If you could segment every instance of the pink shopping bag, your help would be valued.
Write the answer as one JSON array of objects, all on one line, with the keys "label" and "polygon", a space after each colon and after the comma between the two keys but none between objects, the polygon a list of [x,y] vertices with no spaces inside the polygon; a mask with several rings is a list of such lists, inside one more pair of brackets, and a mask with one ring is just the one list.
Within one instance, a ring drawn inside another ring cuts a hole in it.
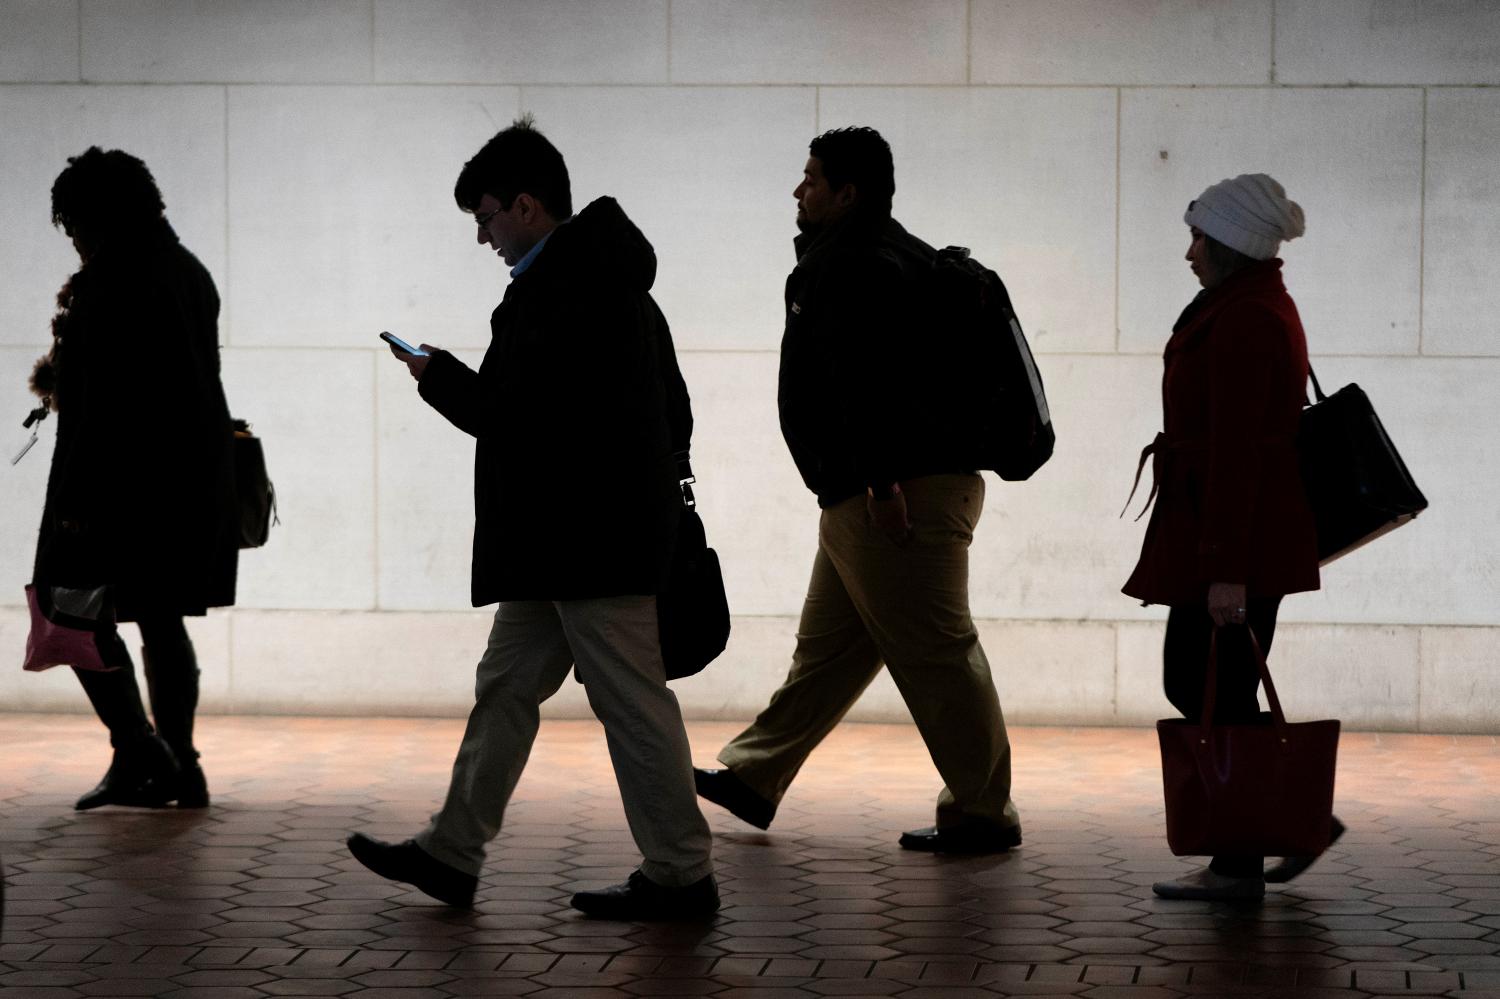
[{"label": "pink shopping bag", "polygon": [[98,642],[98,635],[112,633],[116,627],[114,610],[107,587],[84,590],[45,586],[41,591],[29,584],[25,588],[31,624],[26,646],[24,670],[41,671],[61,664],[94,671],[111,671],[117,668],[107,665],[103,660]]}]

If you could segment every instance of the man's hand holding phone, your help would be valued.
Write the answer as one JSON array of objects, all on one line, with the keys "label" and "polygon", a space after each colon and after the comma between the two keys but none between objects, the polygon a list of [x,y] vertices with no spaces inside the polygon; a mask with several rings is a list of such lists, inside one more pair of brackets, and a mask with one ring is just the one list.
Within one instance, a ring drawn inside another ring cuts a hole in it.
[{"label": "man's hand holding phone", "polygon": [[433,350],[440,349],[424,343],[417,348],[388,332],[382,332],[379,337],[389,345],[394,356],[405,363],[414,380],[420,380]]}]

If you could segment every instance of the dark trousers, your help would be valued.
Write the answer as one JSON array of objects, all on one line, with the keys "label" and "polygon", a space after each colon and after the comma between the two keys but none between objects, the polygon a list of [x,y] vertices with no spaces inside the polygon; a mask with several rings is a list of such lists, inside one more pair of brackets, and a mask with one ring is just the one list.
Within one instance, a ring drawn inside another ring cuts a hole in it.
[{"label": "dark trousers", "polygon": [[[1191,722],[1201,719],[1211,640],[1215,627],[1204,606],[1174,606],[1170,608],[1163,651],[1163,685],[1168,700]],[[1257,695],[1260,673],[1244,624],[1220,629],[1217,652],[1217,674],[1214,723],[1227,724],[1255,722],[1260,711]],[[1263,653],[1270,655],[1281,596],[1249,599],[1247,606],[1247,624],[1259,642]],[[1235,877],[1259,877],[1263,869],[1263,856],[1217,856],[1209,865],[1215,873]]]}]

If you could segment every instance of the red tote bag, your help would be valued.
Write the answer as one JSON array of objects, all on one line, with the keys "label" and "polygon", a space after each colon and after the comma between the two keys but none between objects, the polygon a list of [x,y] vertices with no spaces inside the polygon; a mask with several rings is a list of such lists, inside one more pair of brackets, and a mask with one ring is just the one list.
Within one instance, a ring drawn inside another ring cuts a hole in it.
[{"label": "red tote bag", "polygon": [[1339,720],[1287,723],[1261,648],[1252,631],[1250,637],[1271,711],[1254,724],[1213,725],[1217,681],[1217,628],[1211,641],[1201,720],[1169,719],[1157,721],[1162,762],[1168,845],[1174,855],[1316,856],[1324,850],[1330,841]]}]

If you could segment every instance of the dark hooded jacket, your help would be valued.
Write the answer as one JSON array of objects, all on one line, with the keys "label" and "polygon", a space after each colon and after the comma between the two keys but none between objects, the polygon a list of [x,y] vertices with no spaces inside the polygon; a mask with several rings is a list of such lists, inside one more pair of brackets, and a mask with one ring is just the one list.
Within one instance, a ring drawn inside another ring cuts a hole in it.
[{"label": "dark hooded jacket", "polygon": [[210,275],[164,220],[148,232],[109,242],[92,255],[71,281],[54,348],[58,426],[33,574],[36,584],[84,587],[112,584],[120,619],[204,613],[206,608],[234,604],[238,530],[230,418],[220,378],[217,320],[220,301]]},{"label": "dark hooded jacket", "polygon": [[928,475],[975,470],[961,458],[948,421],[951,407],[946,401],[956,382],[952,365],[963,362],[928,350],[928,325],[918,293],[936,252],[889,216],[852,214],[815,232],[800,234],[794,242],[798,260],[785,285],[786,318],[780,360],[778,403],[782,433],[803,480],[825,509],[874,487]]},{"label": "dark hooded jacket", "polygon": [[471,593],[474,606],[500,601],[581,599],[658,592],[669,560],[681,503],[674,452],[687,450],[693,420],[667,323],[650,295],[657,262],[651,245],[612,198],[600,198],[554,230],[532,265],[513,280],[491,318],[492,342],[477,373],[446,352],[435,352],[420,381],[420,395],[454,425],[475,437],[475,523]]}]

